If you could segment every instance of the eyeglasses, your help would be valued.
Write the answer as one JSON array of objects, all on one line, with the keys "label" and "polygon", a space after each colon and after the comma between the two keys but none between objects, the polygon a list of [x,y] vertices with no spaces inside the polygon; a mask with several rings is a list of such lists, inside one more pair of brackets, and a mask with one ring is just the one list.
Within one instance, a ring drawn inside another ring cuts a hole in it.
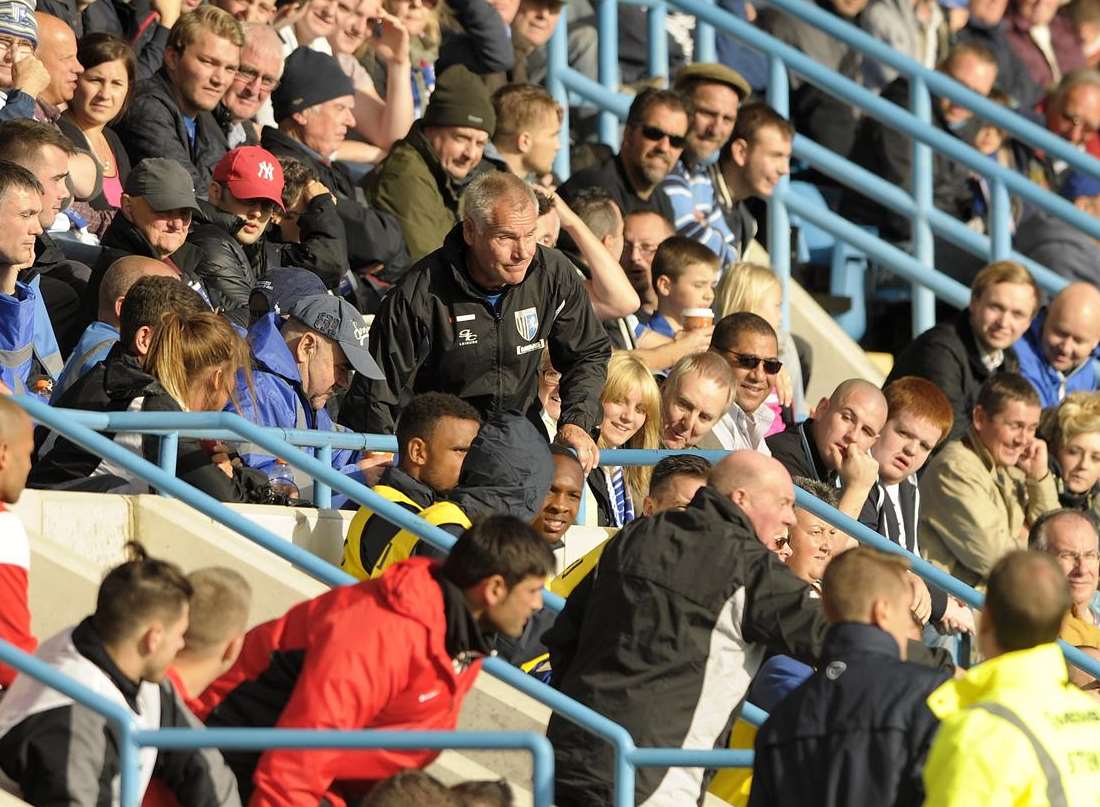
[{"label": "eyeglasses", "polygon": [[15,39],[8,37],[0,37],[0,55],[11,52],[17,58],[21,56],[33,53],[33,46],[29,41],[21,39]]},{"label": "eyeglasses", "polygon": [[1096,550],[1085,552],[1074,552],[1066,551],[1057,553],[1056,558],[1062,562],[1072,562],[1075,566],[1078,561],[1084,561],[1088,563],[1095,563],[1100,557],[1100,553]]},{"label": "eyeglasses", "polygon": [[727,355],[731,357],[735,365],[740,368],[746,370],[754,370],[762,363],[766,374],[773,375],[779,372],[782,368],[782,361],[777,359],[770,359],[748,354],[743,354],[733,351],[726,351]]},{"label": "eyeglasses", "polygon": [[255,83],[259,78],[261,89],[266,92],[272,92],[279,84],[281,80],[269,75],[263,75],[256,69],[249,67],[242,66],[237,69],[235,78],[247,86]]},{"label": "eyeglasses", "polygon": [[683,148],[686,143],[686,137],[684,136],[670,134],[655,126],[644,125],[639,127],[642,134],[646,139],[654,142],[658,142],[664,138],[668,139],[670,146],[677,149]]},{"label": "eyeglasses", "polygon": [[1093,134],[1097,132],[1099,127],[1090,121],[1085,120],[1083,116],[1079,114],[1068,114],[1063,111],[1062,116],[1065,121],[1070,124],[1071,128],[1081,127],[1084,134]]}]

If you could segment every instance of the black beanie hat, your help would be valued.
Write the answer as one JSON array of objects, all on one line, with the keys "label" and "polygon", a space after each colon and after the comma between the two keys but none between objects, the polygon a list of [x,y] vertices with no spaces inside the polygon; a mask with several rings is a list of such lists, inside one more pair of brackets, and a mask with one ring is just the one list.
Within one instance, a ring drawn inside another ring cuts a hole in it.
[{"label": "black beanie hat", "polygon": [[350,77],[346,75],[334,57],[307,47],[303,46],[298,48],[287,57],[281,82],[271,95],[271,101],[276,122],[280,122],[292,114],[333,99],[354,94],[354,86]]},{"label": "black beanie hat", "polygon": [[450,126],[476,128],[487,132],[491,137],[494,133],[496,118],[490,95],[483,81],[466,67],[462,65],[455,65],[446,69],[438,78],[423,118],[423,126]]}]

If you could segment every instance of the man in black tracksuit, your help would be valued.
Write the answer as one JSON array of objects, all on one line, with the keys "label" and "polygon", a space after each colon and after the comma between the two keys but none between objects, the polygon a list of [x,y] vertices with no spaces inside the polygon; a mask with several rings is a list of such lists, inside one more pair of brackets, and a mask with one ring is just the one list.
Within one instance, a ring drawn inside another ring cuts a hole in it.
[{"label": "man in black tracksuit", "polygon": [[[449,392],[469,402],[486,418],[507,411],[525,413],[537,400],[538,371],[543,350],[548,348],[553,365],[561,372],[562,413],[559,422],[558,441],[583,449],[581,432],[588,441],[602,420],[600,397],[611,347],[572,264],[560,252],[537,245],[532,238],[538,207],[522,179],[501,171],[478,176],[466,190],[467,219],[448,234],[442,247],[421,260],[387,296],[370,330],[370,351],[386,377],[376,381],[356,376],[341,409],[340,422],[359,432],[392,433],[397,412],[412,395],[429,391]],[[471,199],[485,201],[487,223],[470,214]],[[503,258],[489,254],[502,242]],[[590,468],[592,457],[578,457]]]}]

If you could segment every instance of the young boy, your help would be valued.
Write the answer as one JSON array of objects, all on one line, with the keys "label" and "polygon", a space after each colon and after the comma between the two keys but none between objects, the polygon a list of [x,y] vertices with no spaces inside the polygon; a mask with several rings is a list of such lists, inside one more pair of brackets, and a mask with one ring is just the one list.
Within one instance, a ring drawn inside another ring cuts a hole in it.
[{"label": "young boy", "polygon": [[[31,463],[34,442],[32,420],[22,409],[9,400],[0,397],[0,638],[29,653],[33,653],[38,645],[31,631],[28,597],[28,580],[30,560],[30,547],[24,527],[16,514],[7,509],[6,505],[15,504],[24,490]],[[0,696],[16,677],[16,670],[0,664]]]},{"label": "young boy", "polygon": [[671,366],[682,357],[707,349],[713,330],[713,322],[701,328],[685,330],[684,311],[691,309],[709,309],[713,301],[719,266],[718,256],[701,244],[688,238],[673,236],[661,243],[652,262],[652,280],[657,299],[657,311],[646,324],[639,324],[635,332],[637,348],[650,349],[676,343],[676,355],[667,356],[667,366]]}]

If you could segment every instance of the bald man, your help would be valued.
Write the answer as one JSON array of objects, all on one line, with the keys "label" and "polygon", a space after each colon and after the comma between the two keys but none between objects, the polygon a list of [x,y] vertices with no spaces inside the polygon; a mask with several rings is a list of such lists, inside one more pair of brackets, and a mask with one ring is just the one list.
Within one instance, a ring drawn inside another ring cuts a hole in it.
[{"label": "bald man", "polygon": [[812,415],[797,427],[767,438],[766,443],[772,454],[792,476],[800,476],[835,486],[840,490],[838,509],[872,529],[876,529],[879,520],[875,504],[868,496],[878,480],[879,466],[870,452],[887,420],[888,408],[884,395],[876,386],[862,379],[850,379],[841,383],[829,398],[822,398]]},{"label": "bald man", "polygon": [[[543,640],[549,649],[555,687],[627,728],[639,747],[713,747],[763,659],[766,647],[814,663],[826,628],[819,600],[764,544],[795,523],[793,484],[782,464],[755,451],[738,451],[721,461],[685,510],[665,512],[629,523],[608,543],[595,574],[573,591],[562,614]],[[554,714],[547,730],[556,754],[556,803],[561,807],[612,803],[613,755],[609,745],[593,742],[591,734]],[[651,805],[695,805],[704,786],[701,769],[645,768],[637,770],[635,801]]]},{"label": "bald man", "polygon": [[[0,638],[29,653],[33,653],[37,646],[37,642],[31,631],[28,597],[30,550],[26,533],[17,515],[7,509],[7,505],[15,504],[23,492],[31,465],[31,457],[33,450],[33,423],[24,411],[9,399],[0,397]],[[10,685],[16,674],[12,668],[0,664],[0,694]]]},{"label": "bald man", "polygon": [[39,94],[38,101],[49,120],[55,119],[73,97],[79,76],[84,72],[77,58],[77,41],[75,32],[66,22],[50,14],[39,11],[35,15],[38,27],[38,42],[35,54],[52,77],[49,86]]},{"label": "bald man", "polygon": [[117,259],[107,270],[100,285],[97,320],[87,327],[70,355],[54,388],[50,403],[56,403],[67,389],[100,361],[105,359],[111,348],[119,339],[119,318],[123,301],[130,288],[140,279],[147,276],[180,277],[174,271],[161,261],[142,256],[133,255]]},{"label": "bald man", "polygon": [[1035,319],[1027,332],[1014,346],[1019,362],[1019,371],[1039,392],[1042,407],[1053,406],[1062,401],[1068,393],[1078,391],[1095,391],[1098,387],[1097,370],[1093,360],[1100,340],[1100,290],[1090,283],[1076,282],[1067,285]]}]

